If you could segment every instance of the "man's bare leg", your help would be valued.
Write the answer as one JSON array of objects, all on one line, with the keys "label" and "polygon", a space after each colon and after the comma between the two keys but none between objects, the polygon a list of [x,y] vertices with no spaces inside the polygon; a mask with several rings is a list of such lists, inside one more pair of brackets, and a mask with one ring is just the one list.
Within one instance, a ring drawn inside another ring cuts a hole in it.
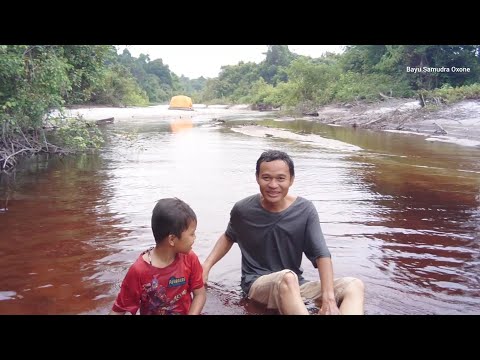
[{"label": "man's bare leg", "polygon": [[279,299],[278,303],[279,309],[280,314],[289,315],[310,315],[306,307],[300,294],[300,290],[297,278],[295,275],[289,272],[284,275],[282,280],[279,285]]},{"label": "man's bare leg", "polygon": [[362,281],[358,279],[355,279],[348,284],[345,290],[343,299],[339,308],[341,313],[344,315],[364,315],[364,285]]}]

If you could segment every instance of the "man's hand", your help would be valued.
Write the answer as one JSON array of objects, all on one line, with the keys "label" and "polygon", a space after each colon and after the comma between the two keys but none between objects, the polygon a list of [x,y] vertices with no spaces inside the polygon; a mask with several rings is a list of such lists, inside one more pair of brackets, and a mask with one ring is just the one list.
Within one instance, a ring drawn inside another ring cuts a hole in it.
[{"label": "man's hand", "polygon": [[327,300],[323,299],[322,301],[322,305],[320,309],[319,314],[324,315],[341,315],[341,313],[334,299],[331,299]]},{"label": "man's hand", "polygon": [[322,293],[322,305],[320,309],[319,314],[326,315],[341,315],[340,311],[335,301],[334,286],[333,271],[331,259],[330,257],[316,258],[316,262],[319,273],[321,283]]}]

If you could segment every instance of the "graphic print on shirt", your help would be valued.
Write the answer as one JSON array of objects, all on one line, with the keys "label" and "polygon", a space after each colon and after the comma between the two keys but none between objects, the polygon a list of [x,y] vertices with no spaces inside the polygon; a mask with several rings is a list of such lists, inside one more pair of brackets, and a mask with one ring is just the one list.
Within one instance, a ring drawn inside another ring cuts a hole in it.
[{"label": "graphic print on shirt", "polygon": [[186,284],[186,280],[185,277],[175,278],[177,277],[172,276],[171,278],[170,276],[168,283],[168,287],[173,287],[180,286]]},{"label": "graphic print on shirt", "polygon": [[181,297],[187,293],[187,290],[185,289],[180,293],[176,295],[173,299],[169,300],[167,296],[166,289],[164,286],[160,285],[157,279],[153,278],[151,283],[148,283],[143,286],[141,301],[146,314],[167,315],[174,315],[179,313],[175,312],[174,311],[176,303]]}]

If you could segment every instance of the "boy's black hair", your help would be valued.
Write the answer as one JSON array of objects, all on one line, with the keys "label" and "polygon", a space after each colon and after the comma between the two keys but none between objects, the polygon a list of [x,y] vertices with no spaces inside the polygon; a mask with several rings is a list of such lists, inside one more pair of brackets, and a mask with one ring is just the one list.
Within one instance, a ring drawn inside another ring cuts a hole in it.
[{"label": "boy's black hair", "polygon": [[281,160],[283,161],[288,165],[289,169],[290,176],[293,177],[295,176],[294,168],[294,164],[293,161],[288,154],[282,151],[274,150],[268,150],[264,152],[263,152],[257,161],[256,166],[256,176],[258,177],[259,176],[260,164],[263,162],[269,162],[277,160]]},{"label": "boy's black hair", "polygon": [[188,204],[177,198],[165,198],[157,201],[157,202],[152,212],[151,225],[156,244],[158,244],[170,234],[181,237],[181,233],[188,228],[192,221],[197,222],[196,214]]}]

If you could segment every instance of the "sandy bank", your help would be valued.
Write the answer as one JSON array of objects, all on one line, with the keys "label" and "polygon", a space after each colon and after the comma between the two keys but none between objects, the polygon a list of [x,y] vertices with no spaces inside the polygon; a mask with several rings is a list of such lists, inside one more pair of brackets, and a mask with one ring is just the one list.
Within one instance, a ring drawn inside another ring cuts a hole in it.
[{"label": "sandy bank", "polygon": [[357,104],[331,105],[325,106],[318,109],[318,117],[306,117],[312,120],[331,125],[350,126],[382,131],[396,131],[426,136],[431,141],[442,141],[453,142],[468,146],[480,146],[480,100],[466,100],[450,105],[445,105],[433,110],[421,108],[419,102],[411,99],[390,99],[386,101],[370,104],[363,103]]}]

